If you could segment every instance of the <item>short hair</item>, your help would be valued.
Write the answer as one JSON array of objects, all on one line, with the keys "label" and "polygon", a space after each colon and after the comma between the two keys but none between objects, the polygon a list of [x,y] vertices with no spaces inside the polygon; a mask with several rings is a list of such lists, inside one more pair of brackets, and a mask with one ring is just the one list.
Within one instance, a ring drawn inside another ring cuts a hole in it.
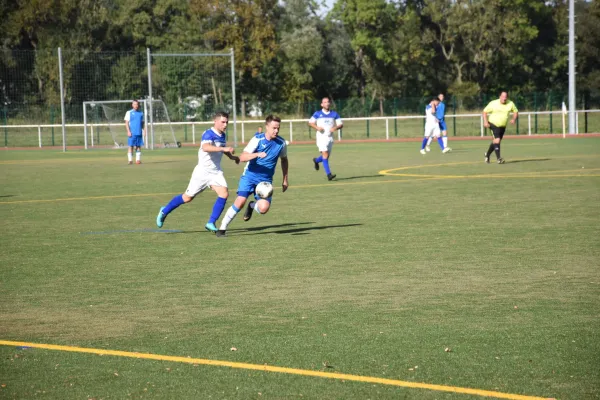
[{"label": "short hair", "polygon": [[281,118],[277,116],[272,115],[268,115],[265,120],[266,125],[267,124],[269,124],[273,121],[281,123]]},{"label": "short hair", "polygon": [[321,100],[322,101],[326,99],[330,101],[331,103],[331,98],[328,96],[323,96]]},{"label": "short hair", "polygon": [[438,97],[433,97],[431,101],[440,101]]},{"label": "short hair", "polygon": [[216,120],[217,118],[224,117],[228,119],[229,119],[229,113],[228,113],[224,111],[218,111],[214,113],[213,120]]},{"label": "short hair", "polygon": [[139,105],[139,100],[134,99],[132,102],[132,105],[134,103],[138,103]]}]

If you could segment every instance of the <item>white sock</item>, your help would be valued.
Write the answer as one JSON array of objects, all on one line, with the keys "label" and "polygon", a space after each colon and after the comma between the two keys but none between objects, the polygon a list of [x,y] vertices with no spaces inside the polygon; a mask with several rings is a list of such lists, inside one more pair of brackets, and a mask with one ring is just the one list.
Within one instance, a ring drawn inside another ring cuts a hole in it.
[{"label": "white sock", "polygon": [[447,148],[448,139],[447,136],[443,136],[442,139],[444,146],[444,148]]},{"label": "white sock", "polygon": [[128,152],[128,161],[131,162],[132,162],[133,158],[132,153],[130,152]]},{"label": "white sock", "polygon": [[433,137],[430,136],[428,139],[426,146],[430,146],[430,145],[432,141]]},{"label": "white sock", "polygon": [[258,213],[258,214],[262,214],[259,208],[258,207],[258,201],[256,201],[255,203],[254,201],[254,205],[253,207],[254,211]]},{"label": "white sock", "polygon": [[140,161],[141,159],[141,151],[137,151],[136,154],[136,161]]},{"label": "white sock", "polygon": [[235,206],[232,205],[226,212],[224,217],[223,218],[219,229],[222,230],[226,230],[229,224],[235,217],[239,212],[239,210],[236,210]]}]

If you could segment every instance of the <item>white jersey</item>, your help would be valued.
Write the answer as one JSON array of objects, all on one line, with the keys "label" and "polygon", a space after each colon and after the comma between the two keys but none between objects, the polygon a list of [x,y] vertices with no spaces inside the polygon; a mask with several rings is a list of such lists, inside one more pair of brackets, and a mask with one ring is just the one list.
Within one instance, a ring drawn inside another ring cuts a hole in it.
[{"label": "white jersey", "polygon": [[207,172],[216,172],[221,171],[221,160],[224,152],[206,152],[202,150],[202,145],[206,143],[219,147],[226,147],[226,133],[219,133],[212,128],[211,128],[202,133],[201,144],[198,153],[198,166],[203,168]]},{"label": "white jersey", "polygon": [[342,125],[342,120],[338,113],[335,111],[330,110],[329,113],[323,110],[315,112],[308,122],[314,123],[321,129],[317,133],[317,139],[321,135],[329,137],[333,136],[332,135],[331,130],[334,126],[338,126]]},{"label": "white jersey", "polygon": [[426,121],[426,125],[433,126],[431,125],[438,124],[438,121],[436,117],[435,112],[431,104],[428,104],[425,109]]}]

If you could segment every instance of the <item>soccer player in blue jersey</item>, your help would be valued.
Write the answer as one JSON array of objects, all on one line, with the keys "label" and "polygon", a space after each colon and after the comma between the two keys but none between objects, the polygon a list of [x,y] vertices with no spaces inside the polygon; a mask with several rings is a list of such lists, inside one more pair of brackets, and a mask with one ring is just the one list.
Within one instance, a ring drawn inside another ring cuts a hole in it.
[{"label": "soccer player in blue jersey", "polygon": [[132,103],[132,109],[126,112],[124,119],[128,138],[128,163],[130,166],[133,162],[133,152],[134,146],[136,151],[136,164],[141,164],[141,152],[140,148],[144,145],[143,137],[144,133],[144,116],[143,112],[139,110],[139,102],[135,99]]},{"label": "soccer player in blue jersey", "polygon": [[[438,95],[439,103],[436,109],[435,115],[439,122],[440,130],[442,135],[441,139],[441,143],[438,137],[438,143],[439,143],[443,153],[446,153],[452,150],[452,149],[448,147],[447,128],[445,120],[445,110],[444,95],[442,92]],[[428,140],[425,150],[428,152],[430,151],[430,145],[432,140],[432,136]]]},{"label": "soccer player in blue jersey", "polygon": [[323,97],[321,104],[322,110],[316,111],[309,120],[308,125],[316,130],[316,143],[321,155],[313,160],[315,170],[319,171],[319,164],[322,162],[328,180],[332,180],[337,176],[331,173],[329,163],[329,159],[331,155],[333,144],[333,133],[343,127],[343,123],[340,117],[336,111],[331,111],[330,106],[331,102],[329,97]]},{"label": "soccer player in blue jersey", "polygon": [[[240,160],[247,163],[238,185],[237,197],[233,204],[227,211],[216,234],[217,237],[226,237],[226,231],[229,224],[244,206],[249,196],[253,194],[258,183],[263,182],[272,183],[278,159],[281,159],[281,167],[283,175],[282,192],[286,191],[288,187],[288,162],[286,141],[279,136],[281,118],[269,114],[265,121],[266,132],[254,136],[249,142],[240,156]],[[244,214],[243,220],[248,222],[254,210],[260,214],[266,214],[270,208],[272,197],[265,199],[258,199],[255,195],[255,201],[250,201]]]},{"label": "soccer player in blue jersey", "polygon": [[191,202],[195,196],[210,187],[218,196],[214,204],[212,212],[205,226],[206,231],[217,232],[215,223],[223,212],[228,196],[228,187],[221,166],[221,159],[224,154],[239,165],[240,158],[234,155],[234,148],[226,146],[226,131],[229,116],[227,112],[219,111],[213,116],[214,126],[203,133],[200,148],[198,152],[198,163],[193,172],[188,187],[184,193],[176,196],[165,206],[160,208],[156,221],[157,227],[162,228],[167,215],[182,204]]}]

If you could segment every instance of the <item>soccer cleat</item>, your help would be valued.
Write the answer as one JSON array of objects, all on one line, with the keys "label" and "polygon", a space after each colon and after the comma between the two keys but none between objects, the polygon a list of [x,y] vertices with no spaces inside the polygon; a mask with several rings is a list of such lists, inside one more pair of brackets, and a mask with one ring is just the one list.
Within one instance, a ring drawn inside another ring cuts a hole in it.
[{"label": "soccer cleat", "polygon": [[166,215],[163,213],[164,207],[161,207],[158,214],[156,218],[156,223],[158,228],[162,228]]},{"label": "soccer cleat", "polygon": [[136,160],[136,164],[141,164],[141,160]]},{"label": "soccer cleat", "polygon": [[498,164],[504,164],[505,162],[506,161],[502,158],[499,158],[497,161]]},{"label": "soccer cleat", "polygon": [[226,230],[218,230],[215,232],[215,236],[219,238],[223,238],[227,237],[226,232]]},{"label": "soccer cleat", "polygon": [[132,165],[134,163],[132,161],[128,161],[128,165]]},{"label": "soccer cleat", "polygon": [[442,153],[446,153],[451,151],[452,149],[448,147],[447,147],[443,149],[442,152]]},{"label": "soccer cleat", "polygon": [[426,152],[430,152],[431,151],[430,146],[426,146],[425,149]]},{"label": "soccer cleat", "polygon": [[490,162],[489,155],[488,157],[487,153],[484,153],[485,158],[484,159],[485,163],[489,164]]},{"label": "soccer cleat", "polygon": [[214,223],[209,222],[205,225],[205,229],[210,232],[214,232],[218,231],[218,229],[215,225]]},{"label": "soccer cleat", "polygon": [[327,175],[327,179],[330,181],[331,181],[336,178],[336,175],[335,174],[331,174],[331,173]]},{"label": "soccer cleat", "polygon": [[243,219],[244,221],[248,221],[251,219],[253,211],[254,202],[250,201],[248,205],[244,214]]},{"label": "soccer cleat", "polygon": [[423,149],[421,149],[420,152],[423,156],[424,155],[426,154],[426,151]]},{"label": "soccer cleat", "polygon": [[313,158],[314,165],[314,169],[317,171],[318,171],[320,167],[318,161],[317,163],[316,158]]}]

